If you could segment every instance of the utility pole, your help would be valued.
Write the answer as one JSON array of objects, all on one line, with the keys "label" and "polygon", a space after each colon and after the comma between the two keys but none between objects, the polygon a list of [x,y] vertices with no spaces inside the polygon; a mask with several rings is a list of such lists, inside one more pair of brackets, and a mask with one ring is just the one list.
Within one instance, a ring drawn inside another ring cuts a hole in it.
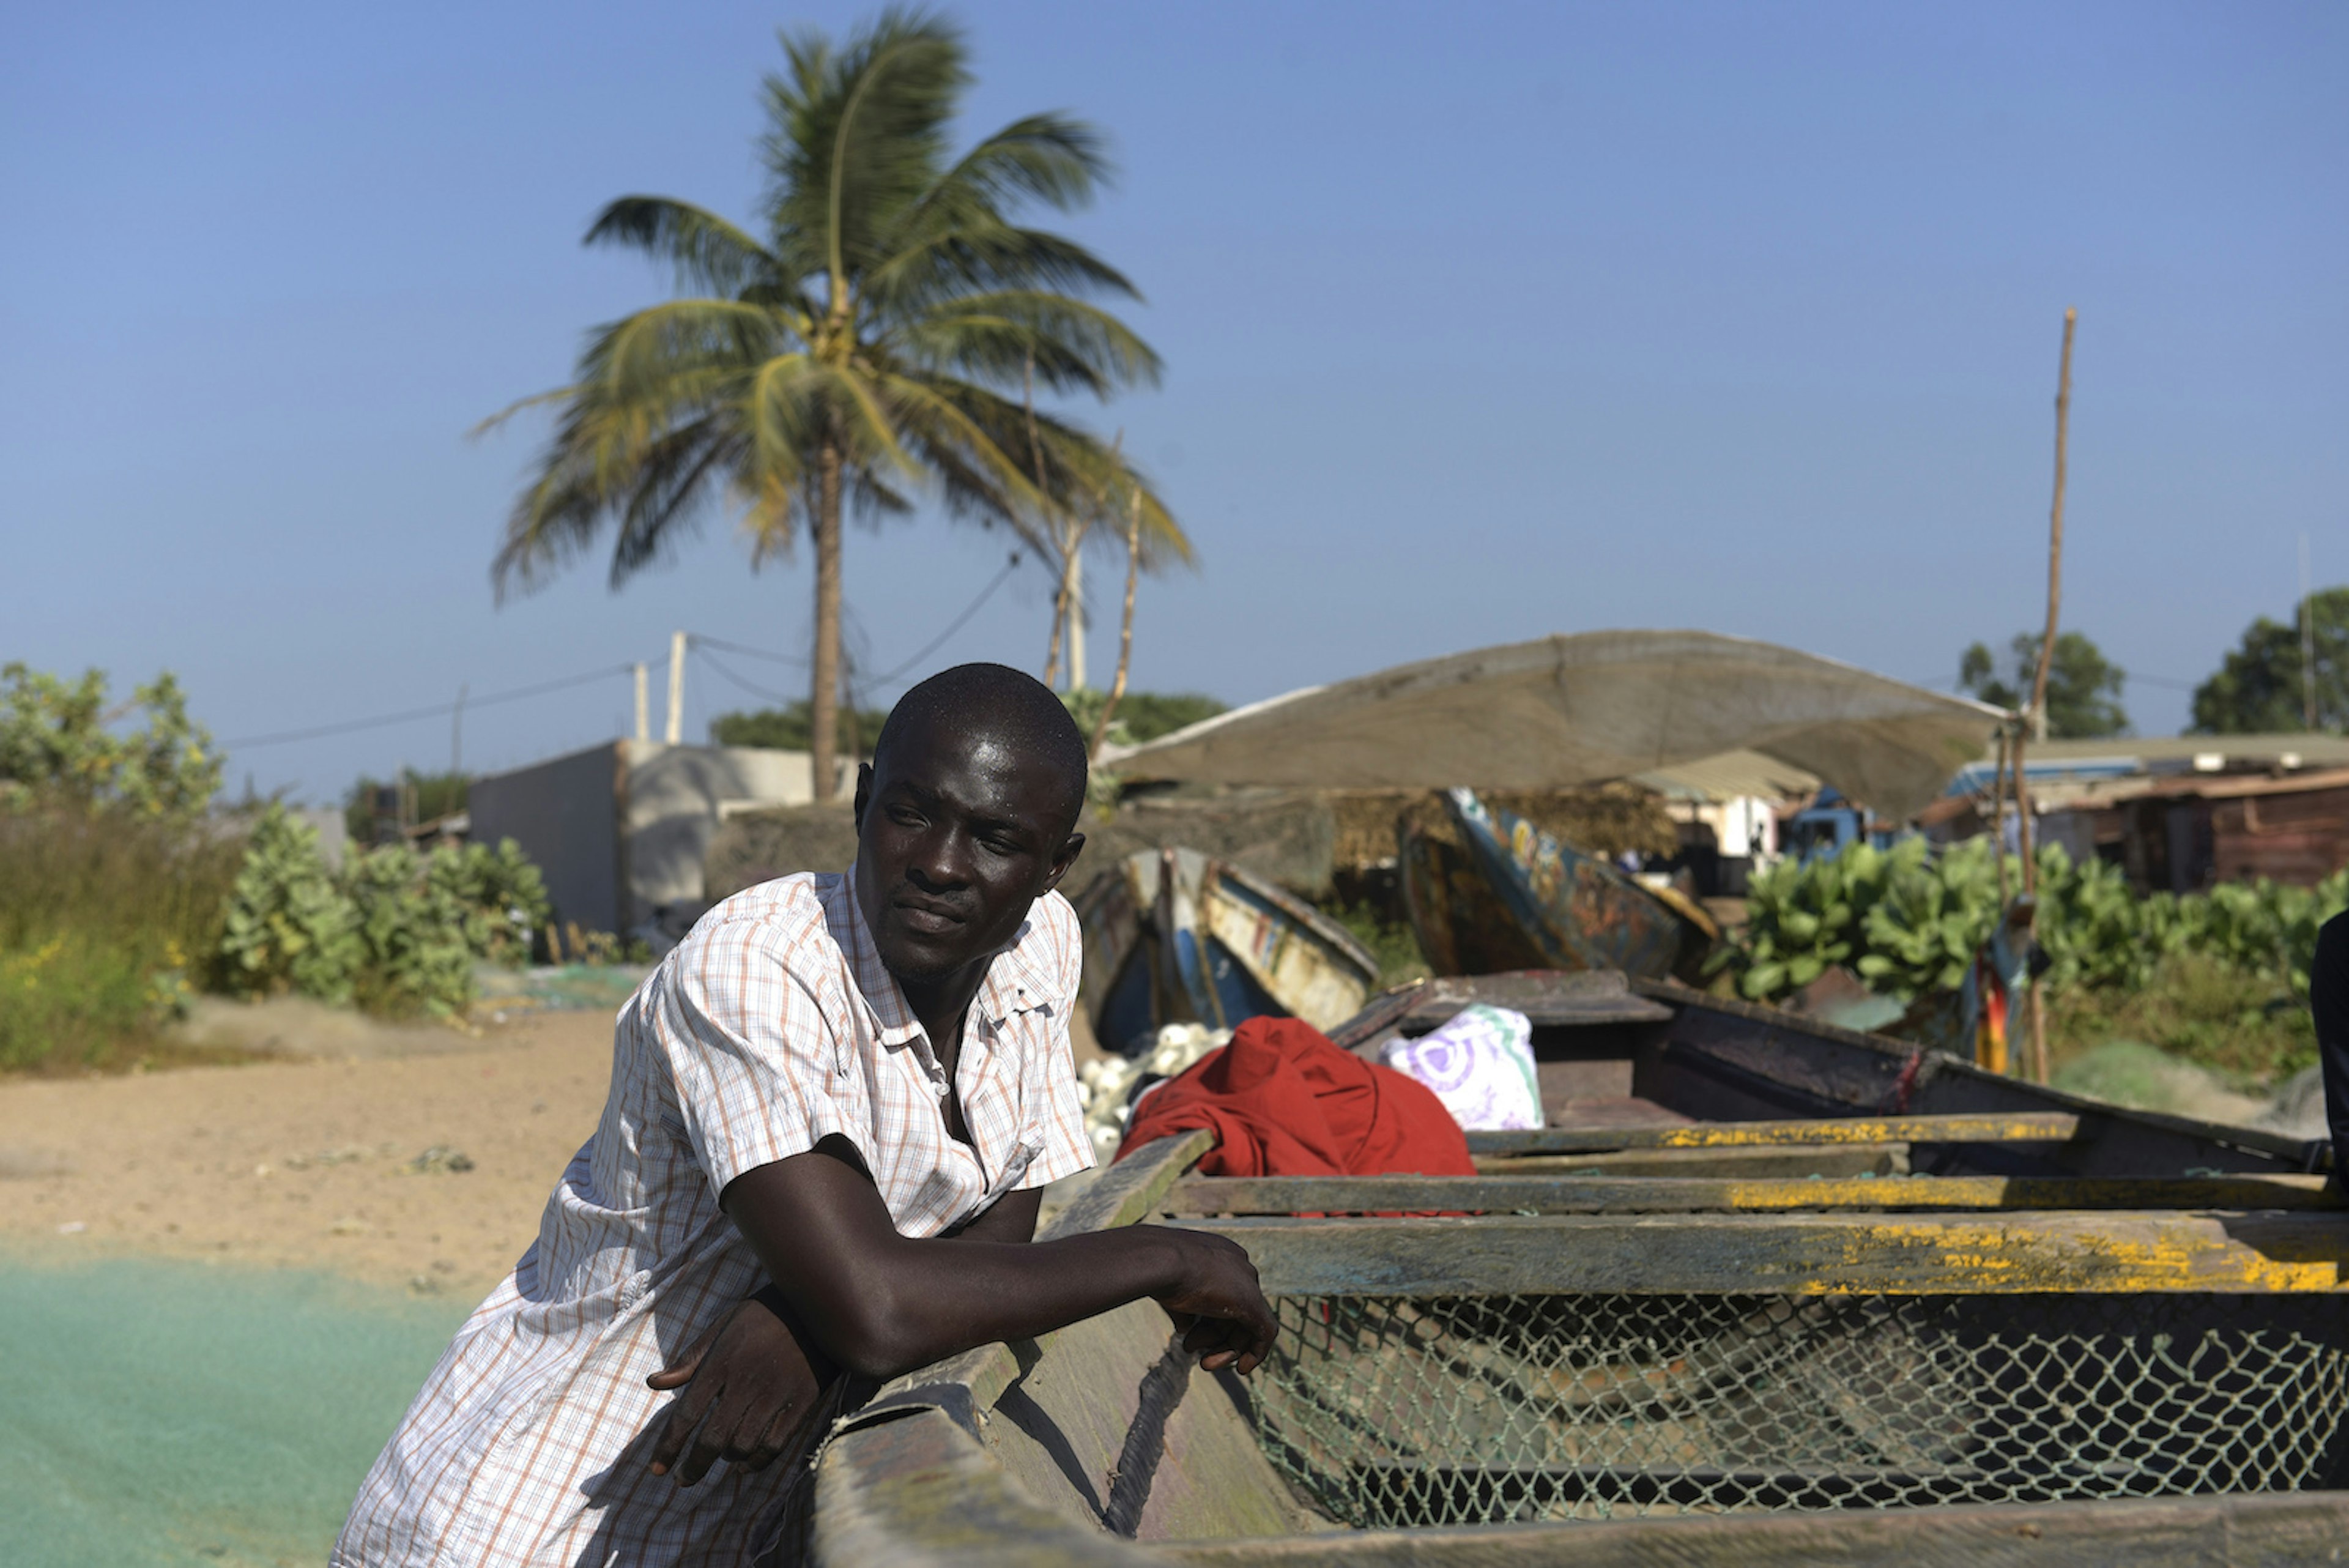
[{"label": "utility pole", "polygon": [[1070,553],[1067,576],[1069,594],[1066,614],[1068,618],[1069,684],[1071,691],[1083,690],[1087,684],[1087,677],[1081,558],[1082,530],[1071,524],[1068,546]]},{"label": "utility pole", "polygon": [[[2044,742],[2046,735],[2046,688],[2059,627],[2064,509],[2067,456],[2068,411],[2071,391],[2071,364],[2077,310],[2066,307],[2056,401],[2056,429],[2054,494],[2051,509],[2047,618],[2034,675],[2030,711],[2034,739]],[[2023,892],[2036,901],[2036,870],[2031,804],[2023,767],[2023,746],[2018,735],[2014,748],[2014,769]],[[2035,977],[2030,983],[2030,1023],[2031,1070],[2033,1080],[2044,1085],[2050,1076],[2045,1034],[2044,988]]]},{"label": "utility pole", "polygon": [[2300,535],[2301,625],[2301,658],[2304,730],[2313,732],[2318,727],[2318,711],[2316,691],[2312,580],[2309,537],[2305,531]]},{"label": "utility pole", "polygon": [[667,744],[676,745],[681,743],[683,717],[684,663],[688,649],[688,638],[687,631],[673,631],[668,667],[667,715],[665,728],[665,740]]},{"label": "utility pole", "polygon": [[635,739],[640,742],[650,742],[648,689],[648,670],[646,661],[637,661],[634,667],[634,690]]}]

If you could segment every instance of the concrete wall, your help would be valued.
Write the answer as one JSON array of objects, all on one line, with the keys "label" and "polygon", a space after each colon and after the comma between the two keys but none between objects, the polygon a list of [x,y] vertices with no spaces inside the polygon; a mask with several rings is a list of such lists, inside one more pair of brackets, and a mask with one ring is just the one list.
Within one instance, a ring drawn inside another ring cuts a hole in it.
[{"label": "concrete wall", "polygon": [[559,919],[592,929],[627,933],[665,911],[688,920],[706,907],[703,864],[721,820],[732,810],[753,806],[806,805],[812,798],[810,756],[802,752],[677,745],[623,740],[472,782],[469,794],[472,841],[489,844],[512,836],[541,868]]},{"label": "concrete wall", "polygon": [[652,918],[657,908],[697,913],[706,905],[703,867],[722,818],[733,811],[754,806],[806,805],[812,799],[811,759],[806,752],[678,745],[629,741],[621,742],[626,757],[626,859],[629,904],[625,929]]},{"label": "concrete wall", "polygon": [[512,836],[542,871],[558,921],[574,921],[585,929],[624,930],[620,896],[622,875],[618,807],[625,763],[620,742],[609,742],[523,768],[472,780],[468,794],[471,841],[492,845]]},{"label": "concrete wall", "polygon": [[317,832],[320,852],[329,869],[339,872],[343,868],[347,845],[347,826],[344,812],[339,807],[297,808],[293,814]]}]

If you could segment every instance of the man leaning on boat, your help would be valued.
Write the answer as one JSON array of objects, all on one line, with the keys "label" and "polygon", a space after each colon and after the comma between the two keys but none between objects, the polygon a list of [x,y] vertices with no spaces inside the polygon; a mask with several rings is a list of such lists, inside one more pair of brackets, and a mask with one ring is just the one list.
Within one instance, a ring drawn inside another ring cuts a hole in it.
[{"label": "man leaning on boat", "polygon": [[1243,1250],[1206,1234],[1141,1225],[1032,1243],[1043,1185],[1092,1165],[1068,1042],[1081,961],[1076,916],[1057,889],[1081,852],[1087,748],[1060,701],[1034,679],[999,665],[964,665],[921,682],[893,711],[855,788],[858,857],[844,875],[794,875],[748,890],[714,908],[633,995],[617,1020],[609,1096],[597,1128],[554,1186],[535,1241],[458,1334],[366,1480],[331,1560],[339,1568],[426,1564],[691,1564],[795,1561],[805,1536],[808,1466],[798,1462],[820,1425],[890,1376],[982,1344],[1040,1334],[1147,1296],[1173,1313],[1204,1366],[1251,1371],[1271,1346],[1275,1322]]}]

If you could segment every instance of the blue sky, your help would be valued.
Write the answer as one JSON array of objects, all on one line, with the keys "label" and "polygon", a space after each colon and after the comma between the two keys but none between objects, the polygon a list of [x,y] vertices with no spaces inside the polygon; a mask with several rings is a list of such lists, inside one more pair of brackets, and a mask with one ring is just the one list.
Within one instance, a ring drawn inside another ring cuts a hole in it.
[{"label": "blue sky", "polygon": [[[1696,626],[1772,639],[1940,685],[1971,639],[2002,639],[2040,617],[2060,313],[2079,307],[2065,617],[2134,672],[2127,707],[2146,732],[2179,728],[2188,694],[2257,613],[2288,613],[2304,532],[2322,583],[2349,580],[2349,11],[2333,6],[1002,5],[962,9],[976,54],[973,132],[1038,108],[1076,110],[1111,133],[1123,172],[1109,198],[1066,225],[1136,278],[1149,301],[1131,317],[1167,359],[1165,386],[1089,415],[1147,462],[1202,551],[1200,571],[1144,585],[1135,680],[1239,701],[1490,641],[1615,626]],[[577,244],[603,202],[648,190],[749,214],[759,85],[782,23],[847,26],[865,7],[530,5],[48,7],[15,16],[1,67],[0,400],[0,658],[135,680],[171,668],[217,735],[233,742],[662,658],[672,628],[802,653],[812,591],[804,559],[754,574],[727,524],[615,595],[595,565],[500,609],[486,576],[499,526],[543,426],[466,440],[482,415],[563,379],[585,328],[664,296],[668,281],[639,260]],[[927,516],[850,538],[846,587],[866,669],[897,665],[966,607],[1005,559],[1002,537]],[[291,745],[233,748],[231,781],[331,799],[360,771],[448,763],[441,718]],[[468,767],[508,766],[619,732],[631,699],[620,677],[477,713],[465,730]],[[934,658],[1041,665],[1049,587],[1030,562]],[[688,674],[688,732],[752,698],[698,663]],[[792,669],[735,658],[737,674],[794,691]],[[1114,561],[1102,562],[1096,626],[1112,621]]]}]

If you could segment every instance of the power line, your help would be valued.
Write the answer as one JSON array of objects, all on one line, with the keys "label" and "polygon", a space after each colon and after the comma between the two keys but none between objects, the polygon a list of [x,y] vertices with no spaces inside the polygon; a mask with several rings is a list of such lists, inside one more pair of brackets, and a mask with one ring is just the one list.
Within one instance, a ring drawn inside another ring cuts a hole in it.
[{"label": "power line", "polygon": [[688,645],[709,667],[742,690],[768,701],[785,704],[797,700],[749,680],[725,665],[707,649],[706,639],[697,637],[692,638]]},{"label": "power line", "polygon": [[[371,717],[225,742],[229,750],[241,750],[305,741],[452,714],[460,703],[452,701]],[[604,668],[559,680],[477,698],[462,699],[463,707],[478,708],[539,696],[620,675],[633,674],[633,663]]]},{"label": "power line", "polygon": [[[224,743],[228,749],[242,750],[291,743],[452,715],[463,709],[476,709],[544,695],[617,676],[633,676],[634,662],[594,670],[562,679],[480,697],[461,696],[456,701],[301,729],[232,740]],[[809,659],[692,633],[688,641],[712,669],[742,690],[771,701],[785,702],[794,700],[747,680],[710,655],[709,648],[800,668],[808,668]],[[1014,551],[1006,565],[954,620],[919,651],[895,669],[866,684],[868,690],[885,686],[932,655],[971,619],[1022,562],[1019,553]]]},{"label": "power line", "polygon": [[806,657],[791,655],[740,644],[698,633],[690,634],[694,644],[721,649],[740,655],[766,659],[799,668],[808,668],[812,661]]},{"label": "power line", "polygon": [[[926,646],[895,669],[884,674],[856,682],[869,691],[884,687],[926,659],[969,622],[1021,563],[1021,555],[1015,550],[1003,566],[964,609]],[[695,632],[690,637],[690,644],[714,670],[745,691],[776,701],[798,701],[764,689],[732,670],[709,654],[708,649],[719,649],[737,655],[765,659],[805,670],[812,662],[807,658],[750,646]]]},{"label": "power line", "polygon": [[961,614],[928,644],[895,670],[873,679],[868,689],[885,686],[926,659],[969,621],[1021,563],[1020,556],[1016,550],[1010,556],[1006,565]]}]

